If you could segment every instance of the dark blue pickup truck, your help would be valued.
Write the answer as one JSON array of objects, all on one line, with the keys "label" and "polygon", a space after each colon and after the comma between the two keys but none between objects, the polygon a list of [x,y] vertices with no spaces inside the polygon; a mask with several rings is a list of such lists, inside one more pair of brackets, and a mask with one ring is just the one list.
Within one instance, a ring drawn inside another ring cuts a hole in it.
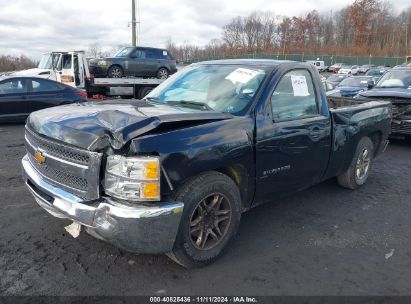
[{"label": "dark blue pickup truck", "polygon": [[75,235],[82,227],[90,234],[126,250],[139,253],[165,253],[177,262],[187,267],[204,265],[216,259],[234,236],[239,225],[242,212],[265,202],[269,202],[334,177],[344,188],[355,189],[366,183],[375,158],[385,147],[390,131],[391,107],[389,102],[368,102],[336,98],[326,98],[317,70],[309,64],[286,61],[254,60],[227,60],[194,64],[180,71],[151,92],[144,100],[110,101],[69,105],[32,113],[26,123],[26,156],[22,159],[24,180],[39,205],[55,216],[73,220],[70,230]]}]

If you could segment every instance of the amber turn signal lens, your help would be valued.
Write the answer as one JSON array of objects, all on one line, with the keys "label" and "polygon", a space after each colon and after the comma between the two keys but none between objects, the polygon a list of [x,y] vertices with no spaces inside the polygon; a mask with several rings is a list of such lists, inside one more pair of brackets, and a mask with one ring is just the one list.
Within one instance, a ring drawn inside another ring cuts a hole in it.
[{"label": "amber turn signal lens", "polygon": [[156,183],[145,183],[144,186],[144,197],[147,198],[159,198],[159,186],[158,182],[154,182]]}]

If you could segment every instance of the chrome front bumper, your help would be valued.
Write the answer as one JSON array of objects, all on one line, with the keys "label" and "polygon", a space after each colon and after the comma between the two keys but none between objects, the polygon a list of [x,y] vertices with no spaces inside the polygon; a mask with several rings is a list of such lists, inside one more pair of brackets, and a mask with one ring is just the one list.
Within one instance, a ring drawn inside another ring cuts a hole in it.
[{"label": "chrome front bumper", "polygon": [[90,235],[113,244],[127,251],[139,253],[165,253],[172,249],[179,225],[184,205],[183,203],[150,203],[146,205],[135,205],[122,203],[110,198],[102,198],[96,201],[86,202],[79,198],[46,182],[38,171],[32,166],[26,154],[22,161],[24,181],[38,204],[54,216],[69,219],[82,225]]}]

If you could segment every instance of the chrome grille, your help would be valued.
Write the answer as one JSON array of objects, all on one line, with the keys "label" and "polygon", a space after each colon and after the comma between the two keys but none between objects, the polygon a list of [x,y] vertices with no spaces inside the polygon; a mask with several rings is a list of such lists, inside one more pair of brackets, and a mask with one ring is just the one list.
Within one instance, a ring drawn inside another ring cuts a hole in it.
[{"label": "chrome grille", "polygon": [[[85,200],[92,200],[99,198],[99,183],[100,167],[102,154],[81,149],[71,146],[59,142],[39,135],[26,126],[25,140],[30,162],[37,172],[50,183],[67,191]],[[46,159],[44,163],[40,164],[33,155],[37,152],[41,152]]]},{"label": "chrome grille", "polygon": [[54,169],[46,164],[41,164],[37,163],[37,162],[32,154],[29,154],[29,158],[32,165],[43,175],[48,177],[52,179],[59,184],[69,186],[75,189],[83,191],[87,191],[88,185],[88,181],[84,178],[75,176],[66,172]]},{"label": "chrome grille", "polygon": [[45,151],[50,154],[65,160],[81,164],[87,165],[90,160],[90,156],[88,151],[79,149],[77,148],[64,145],[61,144],[42,137],[35,133],[33,131],[26,127],[26,132],[25,134],[27,139],[34,145],[38,148]]}]

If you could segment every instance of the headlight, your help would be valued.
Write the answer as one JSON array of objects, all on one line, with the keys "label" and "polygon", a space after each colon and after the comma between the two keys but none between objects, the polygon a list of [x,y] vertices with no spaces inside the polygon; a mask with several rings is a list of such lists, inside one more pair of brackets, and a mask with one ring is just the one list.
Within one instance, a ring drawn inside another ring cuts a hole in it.
[{"label": "headlight", "polygon": [[107,65],[107,61],[105,60],[99,60],[97,64],[100,66],[106,66]]},{"label": "headlight", "polygon": [[127,157],[116,155],[107,157],[107,162],[105,174],[104,187],[107,194],[117,198],[132,201],[155,201],[160,200],[160,172],[159,157]]}]

